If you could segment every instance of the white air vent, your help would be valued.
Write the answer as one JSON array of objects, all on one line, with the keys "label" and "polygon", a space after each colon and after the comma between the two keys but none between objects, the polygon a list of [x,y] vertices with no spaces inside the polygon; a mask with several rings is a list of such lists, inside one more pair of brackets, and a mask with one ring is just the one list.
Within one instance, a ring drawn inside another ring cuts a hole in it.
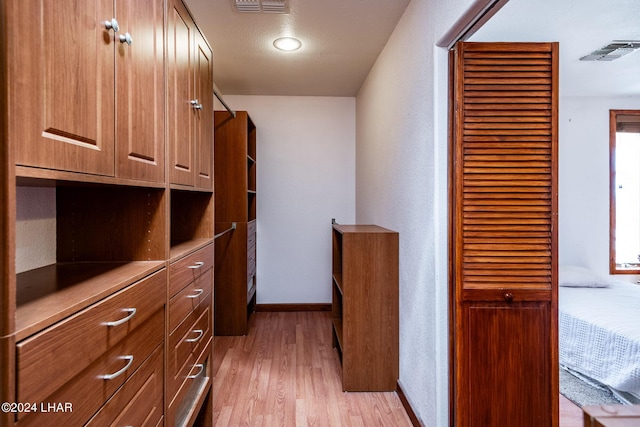
[{"label": "white air vent", "polygon": [[262,8],[263,12],[268,13],[286,13],[286,0],[262,0]]},{"label": "white air vent", "polygon": [[235,0],[235,5],[238,12],[260,12],[261,9],[259,0]]},{"label": "white air vent", "polygon": [[614,41],[608,45],[589,54],[580,58],[583,61],[612,61],[630,53],[640,48],[640,41],[621,41]]},{"label": "white air vent", "polygon": [[288,12],[287,0],[235,0],[235,7],[238,12],[250,12],[255,13],[259,12],[270,13],[279,13],[283,14]]}]

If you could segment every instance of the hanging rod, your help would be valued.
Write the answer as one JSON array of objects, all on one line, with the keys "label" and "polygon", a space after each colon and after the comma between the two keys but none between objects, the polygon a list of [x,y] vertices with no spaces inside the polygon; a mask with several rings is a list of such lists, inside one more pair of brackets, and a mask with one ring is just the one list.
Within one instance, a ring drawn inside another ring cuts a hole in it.
[{"label": "hanging rod", "polygon": [[230,114],[235,118],[236,116],[236,112],[230,109],[230,108],[222,98],[217,92],[215,89],[213,92],[216,97],[223,105]]},{"label": "hanging rod", "polygon": [[236,229],[236,222],[233,222],[231,227],[228,229],[219,233],[214,235],[214,240],[220,237],[228,232],[229,232]]}]

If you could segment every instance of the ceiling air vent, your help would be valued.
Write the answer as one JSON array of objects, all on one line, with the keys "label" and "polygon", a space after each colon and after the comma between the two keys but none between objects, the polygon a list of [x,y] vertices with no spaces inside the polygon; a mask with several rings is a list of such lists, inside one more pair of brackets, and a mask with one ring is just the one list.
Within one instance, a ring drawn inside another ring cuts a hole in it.
[{"label": "ceiling air vent", "polygon": [[612,61],[630,53],[640,48],[640,41],[613,41],[613,42],[579,59],[583,61]]},{"label": "ceiling air vent", "polygon": [[250,12],[254,13],[258,12],[269,13],[288,13],[287,0],[235,0],[235,7],[238,12]]}]

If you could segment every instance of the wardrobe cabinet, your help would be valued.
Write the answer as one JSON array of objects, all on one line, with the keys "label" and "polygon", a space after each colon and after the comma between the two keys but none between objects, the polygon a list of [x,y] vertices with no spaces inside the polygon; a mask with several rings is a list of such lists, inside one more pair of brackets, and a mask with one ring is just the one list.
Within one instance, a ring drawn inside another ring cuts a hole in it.
[{"label": "wardrobe cabinet", "polygon": [[344,391],[396,391],[399,372],[399,305],[398,286],[399,276],[398,233],[375,225],[334,225],[332,231],[332,325],[333,345],[339,352],[342,363],[342,385]]},{"label": "wardrobe cabinet", "polygon": [[[215,335],[245,335],[248,330],[248,318],[255,308],[257,283],[256,272],[257,214],[257,171],[256,128],[246,111],[236,111],[236,118],[226,111],[215,111],[215,177],[216,219],[215,230],[217,234],[225,233],[216,240],[215,259]],[[225,232],[235,225],[235,229]]]},{"label": "wardrobe cabinet", "polygon": [[[107,0],[98,2],[33,0],[0,2],[0,201],[0,255],[0,402],[36,402],[38,411],[0,411],[0,426],[83,425],[189,426],[212,423],[211,365],[213,345],[214,209],[213,178],[213,86],[210,48],[183,3],[171,0]],[[185,166],[193,173],[188,181],[173,180],[170,146],[190,151]],[[184,74],[175,73],[175,57],[186,52],[174,41],[182,39],[175,13],[188,24],[188,69]],[[44,412],[40,404],[66,402],[73,410]],[[177,141],[166,134],[187,117],[188,124],[176,132],[189,139]],[[44,213],[36,219],[24,214],[35,202]],[[191,88],[177,101],[174,88]],[[176,117],[177,106],[186,106],[186,116]],[[41,256],[30,258],[35,247],[44,248]]]},{"label": "wardrobe cabinet", "polygon": [[170,150],[170,183],[209,189],[213,189],[213,91],[212,68],[212,51],[199,31],[181,0],[170,0],[168,20],[167,52],[168,92],[168,138]]},{"label": "wardrobe cabinet", "polygon": [[[15,161],[18,166],[35,167],[45,170],[68,171],[163,183],[165,174],[164,122],[164,1],[137,2],[133,0],[119,0],[104,2],[79,2],[71,0],[49,1],[39,0],[25,2],[11,1],[5,5],[8,21],[7,56],[12,59],[8,64],[11,84],[7,86],[9,103],[9,131],[15,146]],[[18,174],[30,176],[33,170],[18,168]]]}]

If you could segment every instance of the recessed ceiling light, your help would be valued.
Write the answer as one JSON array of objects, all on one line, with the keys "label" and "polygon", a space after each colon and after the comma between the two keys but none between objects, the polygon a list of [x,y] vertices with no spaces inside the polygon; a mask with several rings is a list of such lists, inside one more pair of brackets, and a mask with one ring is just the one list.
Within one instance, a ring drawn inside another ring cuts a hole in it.
[{"label": "recessed ceiling light", "polygon": [[300,48],[301,44],[300,40],[292,37],[283,37],[275,40],[272,44],[278,49],[284,51],[294,51]]}]

